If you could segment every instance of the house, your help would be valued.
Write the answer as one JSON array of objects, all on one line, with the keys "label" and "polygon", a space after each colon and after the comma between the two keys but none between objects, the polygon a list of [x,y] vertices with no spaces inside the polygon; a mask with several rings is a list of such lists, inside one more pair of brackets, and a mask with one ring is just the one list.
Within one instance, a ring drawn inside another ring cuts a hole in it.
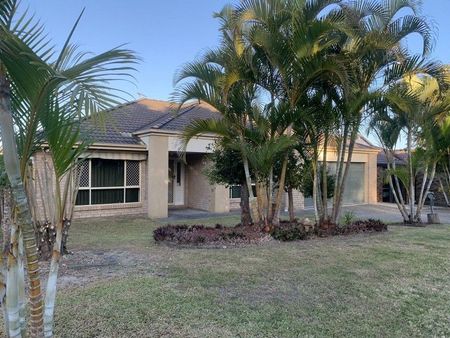
[{"label": "house", "polygon": [[[378,181],[377,183],[378,187],[378,202],[395,203],[394,195],[390,186],[386,180],[387,160],[385,152],[380,149],[377,159]],[[434,205],[446,207],[449,206],[448,197],[444,190],[444,183],[438,172],[435,177],[430,187],[430,192],[434,193]],[[396,150],[393,155],[393,159],[397,168],[406,167],[408,164],[408,155],[405,150]],[[415,179],[415,195],[417,199],[419,196],[423,180],[423,172],[417,172]],[[402,190],[402,195],[405,199],[408,196],[407,191],[402,182],[399,180],[400,189]],[[428,198],[425,203],[426,204],[430,203],[429,202]]]},{"label": "house", "polygon": [[[378,194],[377,198],[378,202],[395,203],[394,196],[390,186],[388,182],[386,181],[387,159],[385,152],[380,148],[377,158],[377,186]],[[397,168],[404,167],[407,165],[408,156],[405,150],[397,150],[393,155],[393,160]],[[403,196],[406,196],[406,190],[401,182],[398,182],[401,186]]]},{"label": "house", "polygon": [[[85,155],[86,159],[78,168],[79,187],[74,214],[74,218],[126,215],[146,215],[151,218],[167,218],[169,208],[190,208],[222,213],[239,207],[240,200],[237,188],[211,184],[203,172],[208,164],[207,156],[216,138],[212,135],[205,135],[191,140],[186,149],[185,157],[180,159],[181,138],[184,128],[194,120],[220,118],[220,114],[205,102],[185,104],[177,114],[169,102],[148,99],[144,98],[118,106],[104,113],[105,125],[93,123],[92,119],[85,120],[83,128],[84,136],[94,141]],[[355,149],[345,201],[355,203],[376,203],[376,163],[377,151],[367,140],[359,138]],[[33,158],[36,175],[45,170],[45,153],[41,152]],[[305,204],[302,194],[295,192],[295,208],[303,208]],[[332,162],[336,157],[335,151],[330,149],[329,158]]]}]

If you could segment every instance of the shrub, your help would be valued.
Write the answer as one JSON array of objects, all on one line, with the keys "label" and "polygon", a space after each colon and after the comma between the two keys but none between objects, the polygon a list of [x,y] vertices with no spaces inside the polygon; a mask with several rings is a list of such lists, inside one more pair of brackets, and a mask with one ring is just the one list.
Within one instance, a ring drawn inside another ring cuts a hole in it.
[{"label": "shrub", "polygon": [[293,222],[280,222],[280,225],[276,226],[272,232],[272,237],[277,240],[284,241],[289,241],[304,240],[308,238],[308,234],[303,224],[302,224],[297,221]]},{"label": "shrub", "polygon": [[346,235],[355,233],[366,232],[378,232],[387,231],[387,225],[380,220],[369,219],[367,220],[359,220],[352,223],[353,224],[337,227],[336,226],[335,233],[337,235]]}]

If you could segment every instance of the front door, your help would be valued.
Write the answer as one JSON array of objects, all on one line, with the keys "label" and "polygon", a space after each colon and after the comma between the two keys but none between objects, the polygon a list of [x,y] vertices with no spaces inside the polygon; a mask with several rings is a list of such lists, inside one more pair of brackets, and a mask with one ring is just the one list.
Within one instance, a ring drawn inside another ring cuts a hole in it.
[{"label": "front door", "polygon": [[168,191],[168,201],[169,205],[184,205],[184,186],[185,174],[184,170],[185,170],[183,162],[177,159],[169,159],[169,163],[168,170],[169,168]]}]

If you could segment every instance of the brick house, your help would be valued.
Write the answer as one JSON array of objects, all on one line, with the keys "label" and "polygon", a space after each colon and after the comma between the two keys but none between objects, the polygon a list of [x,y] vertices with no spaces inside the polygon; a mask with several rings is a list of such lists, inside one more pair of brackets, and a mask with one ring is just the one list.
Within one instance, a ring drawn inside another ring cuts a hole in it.
[{"label": "brick house", "polygon": [[[207,155],[215,139],[214,135],[206,135],[190,140],[186,150],[185,159],[181,159],[179,155],[183,130],[192,121],[198,119],[215,119],[221,117],[212,107],[204,103],[186,104],[176,115],[172,105],[168,102],[146,99],[142,99],[121,105],[104,113],[105,126],[96,124],[90,119],[85,120],[84,129],[86,136],[94,140],[85,155],[86,159],[78,168],[80,180],[80,185],[74,213],[74,218],[96,217],[126,215],[146,215],[151,218],[167,218],[169,208],[191,208],[220,213],[239,208],[239,196],[237,187],[228,187],[211,184],[203,172],[208,164]],[[367,140],[360,138],[357,142],[345,201],[357,203],[376,203],[376,165],[377,151]],[[38,152],[33,158],[35,171],[39,174],[43,169],[44,155]],[[295,192],[295,208],[302,208],[306,205],[301,193]],[[330,162],[336,156],[334,150],[330,149]]]}]

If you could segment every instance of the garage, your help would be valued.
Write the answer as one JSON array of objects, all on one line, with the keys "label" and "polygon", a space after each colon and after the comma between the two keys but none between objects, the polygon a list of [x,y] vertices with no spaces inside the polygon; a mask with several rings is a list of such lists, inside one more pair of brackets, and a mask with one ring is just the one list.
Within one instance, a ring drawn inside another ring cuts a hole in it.
[{"label": "garage", "polygon": [[345,204],[350,204],[365,203],[365,191],[366,187],[365,180],[365,163],[351,163],[345,187],[344,193],[343,200]]},{"label": "garage", "polygon": [[[366,196],[365,192],[366,188],[365,179],[365,163],[359,163],[355,162],[350,164],[350,168],[348,174],[344,191],[343,202],[345,204],[360,204],[366,202],[365,197]],[[336,163],[332,162],[328,164],[330,173],[335,173]]]}]

